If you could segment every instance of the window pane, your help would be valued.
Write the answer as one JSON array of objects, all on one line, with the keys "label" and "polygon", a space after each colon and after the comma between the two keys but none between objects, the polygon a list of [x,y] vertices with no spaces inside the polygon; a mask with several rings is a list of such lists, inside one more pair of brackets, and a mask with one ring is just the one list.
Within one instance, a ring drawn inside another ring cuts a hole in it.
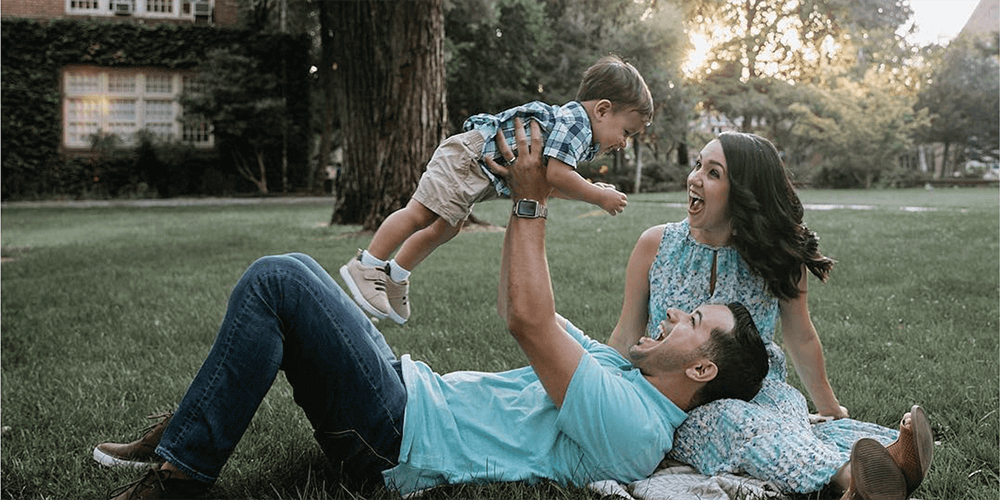
[{"label": "window pane", "polygon": [[186,142],[201,143],[208,143],[211,138],[211,129],[205,120],[196,120],[191,122],[185,121],[182,127],[182,140]]},{"label": "window pane", "polygon": [[174,12],[173,5],[173,0],[147,0],[146,7],[146,11],[154,13],[170,13]]},{"label": "window pane", "polygon": [[145,102],[145,128],[158,136],[165,138],[169,138],[173,136],[175,119],[174,112],[174,105],[172,101],[164,100],[151,100]]},{"label": "window pane", "polygon": [[67,128],[66,139],[68,143],[76,145],[90,145],[90,135],[95,134],[99,131],[100,111],[100,105],[99,101],[91,99],[67,99]]},{"label": "window pane", "polygon": [[67,108],[68,112],[68,120],[76,122],[91,121],[96,123],[99,119],[100,107],[99,101],[95,99],[69,99]]},{"label": "window pane", "polygon": [[169,94],[173,93],[173,77],[168,75],[160,75],[155,74],[146,76],[146,93],[152,93]]},{"label": "window pane", "polygon": [[110,74],[108,80],[108,92],[115,93],[136,93],[136,79],[134,75],[116,74]]},{"label": "window pane", "polygon": [[118,135],[125,144],[132,144],[132,135],[137,130],[136,117],[136,105],[135,100],[115,99],[109,101],[108,110],[106,116],[107,121],[105,129],[109,132]]},{"label": "window pane", "polygon": [[136,106],[135,100],[127,99],[113,99],[109,101],[108,114],[107,113],[109,120],[116,121],[130,121],[134,123],[136,118]]},{"label": "window pane", "polygon": [[147,123],[154,122],[161,122],[172,123],[174,120],[174,109],[172,101],[160,100],[151,100],[146,101],[145,118]]},{"label": "window pane", "polygon": [[79,73],[69,74],[67,80],[67,92],[74,93],[94,93],[100,91],[100,80],[99,75],[95,74]]},{"label": "window pane", "polygon": [[95,10],[99,9],[98,0],[70,0],[70,10]]}]

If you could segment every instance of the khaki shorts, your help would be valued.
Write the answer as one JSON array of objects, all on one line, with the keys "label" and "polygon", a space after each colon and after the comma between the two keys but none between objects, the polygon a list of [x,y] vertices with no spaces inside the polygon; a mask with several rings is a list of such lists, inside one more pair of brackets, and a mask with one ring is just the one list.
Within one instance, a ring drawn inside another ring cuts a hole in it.
[{"label": "khaki shorts", "polygon": [[480,132],[474,130],[449,137],[438,146],[420,179],[412,198],[454,226],[465,220],[472,211],[474,203],[499,197],[494,186],[479,164],[485,140]]}]

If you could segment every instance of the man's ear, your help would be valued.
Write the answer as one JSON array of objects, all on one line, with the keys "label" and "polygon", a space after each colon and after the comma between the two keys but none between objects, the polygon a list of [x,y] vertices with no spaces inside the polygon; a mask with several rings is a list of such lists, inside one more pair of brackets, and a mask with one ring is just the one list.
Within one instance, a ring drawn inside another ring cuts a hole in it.
[{"label": "man's ear", "polygon": [[716,364],[707,358],[702,358],[688,366],[685,370],[686,375],[695,382],[706,383],[712,380],[717,376],[718,368]]}]

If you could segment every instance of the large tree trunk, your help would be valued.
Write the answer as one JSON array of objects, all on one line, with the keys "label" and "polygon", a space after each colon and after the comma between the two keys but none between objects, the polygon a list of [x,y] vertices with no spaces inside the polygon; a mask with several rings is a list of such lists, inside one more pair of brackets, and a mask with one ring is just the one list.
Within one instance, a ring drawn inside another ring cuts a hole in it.
[{"label": "large tree trunk", "polygon": [[444,42],[442,0],[377,0],[369,1],[331,2],[336,75],[340,100],[337,106],[344,139],[344,160],[341,174],[337,180],[337,194],[331,223],[361,224],[365,229],[375,229],[389,214],[405,205],[415,188],[425,164],[444,135],[446,127]]}]

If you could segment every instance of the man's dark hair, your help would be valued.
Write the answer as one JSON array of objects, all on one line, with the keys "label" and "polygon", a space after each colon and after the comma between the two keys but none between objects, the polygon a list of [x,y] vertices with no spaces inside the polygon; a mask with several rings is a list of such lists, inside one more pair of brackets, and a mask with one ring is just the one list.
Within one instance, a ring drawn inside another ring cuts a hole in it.
[{"label": "man's dark hair", "polygon": [[729,398],[749,401],[757,394],[768,371],[768,355],[758,330],[748,310],[739,301],[727,304],[735,319],[735,328],[731,331],[713,329],[708,340],[701,346],[702,354],[717,365],[717,376],[707,383],[695,394],[692,403],[694,407],[720,399]]}]

